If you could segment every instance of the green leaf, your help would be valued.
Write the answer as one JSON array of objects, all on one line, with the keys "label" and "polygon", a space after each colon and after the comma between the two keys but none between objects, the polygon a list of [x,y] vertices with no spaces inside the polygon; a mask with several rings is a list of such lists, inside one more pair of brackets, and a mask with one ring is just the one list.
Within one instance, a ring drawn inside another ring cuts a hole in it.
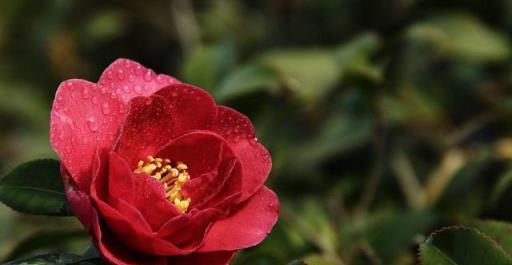
[{"label": "green leaf", "polygon": [[48,159],[38,160],[25,163],[19,166],[5,176],[0,181],[0,201],[15,210],[22,213],[42,215],[49,215],[68,216],[72,215],[69,209],[62,182],[60,175],[60,168],[59,161]]},{"label": "green leaf", "polygon": [[420,260],[422,265],[480,265],[484,264],[503,265],[508,265],[512,264],[512,259],[503,249],[500,244],[479,230],[462,227],[449,227],[441,230],[430,235],[428,239],[420,245]]},{"label": "green leaf", "polygon": [[316,164],[333,155],[343,153],[370,141],[374,126],[372,120],[366,117],[357,117],[344,113],[339,112],[330,114],[320,129],[318,135],[307,142],[296,146],[291,153],[294,154],[294,169],[299,170],[304,170],[304,166],[311,167]]},{"label": "green leaf", "polygon": [[389,262],[395,258],[410,246],[418,244],[414,240],[417,236],[429,230],[436,220],[436,218],[431,212],[407,212],[409,213],[393,214],[386,216],[379,216],[378,220],[370,226],[366,234],[368,241],[379,258]]},{"label": "green leaf", "polygon": [[53,253],[49,254],[46,254],[18,260],[12,261],[3,265],[73,265],[82,265],[105,264],[100,258],[84,258],[80,256],[72,254],[58,253]]},{"label": "green leaf", "polygon": [[459,13],[453,13],[435,17],[429,20],[412,26],[407,33],[408,38],[414,41],[430,44],[434,48],[440,51],[446,56],[465,61],[478,62],[483,62],[502,61],[507,59],[510,55],[509,45],[504,35],[494,31],[487,27],[474,17],[467,14]]},{"label": "green leaf", "polygon": [[242,67],[228,76],[226,80],[223,81],[218,90],[215,91],[215,96],[218,101],[225,101],[235,97],[244,95],[262,90],[272,92],[276,92],[280,86],[279,77],[274,70],[266,66],[259,64],[250,64]]},{"label": "green leaf", "polygon": [[338,48],[335,53],[336,59],[344,75],[353,74],[362,76],[374,81],[382,81],[382,67],[376,65],[371,62],[371,57],[377,52],[381,45],[380,41],[377,35],[372,33],[364,33]]},{"label": "green leaf", "polygon": [[226,42],[220,45],[202,47],[195,50],[189,55],[186,57],[183,68],[182,76],[184,81],[195,85],[210,91],[215,91],[220,77],[224,75],[231,68],[234,63],[235,59],[234,49],[230,42]]},{"label": "green leaf", "polygon": [[261,58],[261,62],[266,65],[273,68],[279,74],[281,82],[285,84],[294,94],[300,100],[308,105],[316,102],[326,95],[332,89],[341,76],[332,51],[327,50],[313,49],[301,49],[299,50],[277,50],[264,54]]},{"label": "green leaf", "polygon": [[481,220],[477,220],[468,223],[467,225],[480,231],[491,237],[494,240],[510,255],[512,254],[512,237],[510,236],[512,233],[512,224],[504,222],[488,220],[483,221]]}]

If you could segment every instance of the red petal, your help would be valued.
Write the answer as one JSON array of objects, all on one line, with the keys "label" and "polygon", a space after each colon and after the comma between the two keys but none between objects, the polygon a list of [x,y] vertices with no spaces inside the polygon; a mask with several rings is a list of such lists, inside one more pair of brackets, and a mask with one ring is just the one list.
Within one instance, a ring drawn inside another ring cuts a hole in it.
[{"label": "red petal", "polygon": [[[235,159],[225,159],[220,164],[217,170],[213,172],[201,175],[201,176],[193,179],[185,184],[183,188],[183,193],[195,199],[191,203],[191,207],[202,209],[205,204],[206,204],[220,192],[225,193],[230,195],[237,192],[240,192],[241,186],[242,174],[237,174],[237,170],[233,171],[237,163],[240,163]],[[236,188],[236,190],[229,188],[231,183],[226,183],[229,179],[234,179],[239,184]]]},{"label": "red petal", "polygon": [[208,210],[198,211],[194,213],[188,213],[186,218],[176,218],[165,224],[157,234],[157,237],[161,238],[183,249],[196,249],[202,242],[207,229],[214,219],[221,215],[221,212],[215,209],[206,209]]},{"label": "red petal", "polygon": [[94,240],[98,250],[104,258],[113,264],[120,265],[137,265],[141,264],[156,265],[167,265],[168,263],[166,257],[150,255],[145,255],[141,253],[134,252],[133,250],[129,249],[112,234],[105,226],[100,223],[97,211],[93,209],[92,219]]},{"label": "red petal", "polygon": [[134,191],[133,177],[133,171],[121,157],[114,153],[111,153],[110,156],[109,166],[108,187],[108,201],[112,203],[114,201],[121,198],[127,202],[132,203],[134,200],[134,196],[137,195]]},{"label": "red petal", "polygon": [[138,97],[133,99],[130,103],[128,115],[122,127],[116,146],[116,152],[126,160],[131,167],[135,169],[139,160],[143,160],[149,155],[154,155],[158,149],[169,142],[174,133],[174,116],[166,99],[160,96],[154,95],[150,97]]},{"label": "red petal", "polygon": [[117,239],[121,241],[129,248],[138,252],[150,255],[182,255],[190,253],[192,251],[183,250],[164,240],[155,237],[151,231],[140,223],[140,220],[132,219],[128,219],[122,215],[115,209],[98,199],[93,197],[95,202],[109,229]]},{"label": "red petal", "polygon": [[98,84],[108,88],[112,95],[119,98],[124,102],[128,102],[133,98],[139,96],[146,96],[150,95],[164,87],[173,84],[179,83],[181,82],[172,77],[161,74],[157,75],[153,70],[149,69],[134,61],[126,59],[118,59],[105,69],[98,82]]},{"label": "red petal", "polygon": [[266,187],[262,187],[249,199],[232,216],[214,223],[204,240],[205,245],[198,250],[201,252],[205,252],[229,250],[236,250],[250,247],[259,244],[269,233],[276,222],[279,214],[279,203],[276,194]]},{"label": "red petal", "polygon": [[73,213],[80,221],[87,231],[92,232],[92,225],[91,221],[92,209],[90,198],[86,193],[76,190],[67,190],[66,194],[70,207]]},{"label": "red petal", "polygon": [[91,166],[96,151],[104,148],[108,148],[112,145],[117,128],[120,121],[124,115],[124,105],[116,99],[111,98],[109,94],[95,84],[82,80],[68,80],[60,84],[56,94],[51,114],[50,142],[79,189],[88,192],[88,187],[91,180]]},{"label": "red petal", "polygon": [[229,177],[222,185],[221,189],[212,197],[207,201],[195,207],[202,208],[214,208],[219,209],[225,212],[229,212],[230,208],[232,204],[240,202],[242,182],[242,173],[240,161],[236,161],[236,163],[232,169]]},{"label": "red petal", "polygon": [[139,210],[152,228],[153,231],[158,231],[162,226],[164,224],[172,218],[181,214],[174,205],[168,202],[165,197],[163,185],[156,180],[146,175],[140,174],[134,178],[135,191],[133,192],[136,194],[133,206]]},{"label": "red petal", "polygon": [[245,200],[257,191],[263,184],[270,172],[272,162],[268,152],[256,139],[254,129],[249,119],[242,114],[228,107],[219,106],[217,117],[212,129],[226,139],[241,163],[244,176],[243,181],[243,192],[241,200]]},{"label": "red petal", "polygon": [[233,156],[231,151],[224,140],[216,134],[208,131],[195,131],[183,135],[175,139],[167,145],[162,148],[157,154],[157,157],[168,158],[174,161],[182,161],[187,164],[190,175],[193,178],[197,177],[215,170],[218,168],[220,162],[229,158],[229,153]]},{"label": "red petal", "polygon": [[157,92],[157,94],[165,97],[168,101],[172,109],[172,112],[175,118],[175,134],[178,135],[189,130],[195,130],[206,129],[210,127],[216,115],[217,109],[216,104],[212,97],[204,90],[187,84],[174,84]]},{"label": "red petal", "polygon": [[169,264],[190,265],[228,265],[233,258],[236,252],[232,251],[219,251],[221,252],[200,253],[196,253],[189,255],[185,256],[173,257],[169,258]]}]

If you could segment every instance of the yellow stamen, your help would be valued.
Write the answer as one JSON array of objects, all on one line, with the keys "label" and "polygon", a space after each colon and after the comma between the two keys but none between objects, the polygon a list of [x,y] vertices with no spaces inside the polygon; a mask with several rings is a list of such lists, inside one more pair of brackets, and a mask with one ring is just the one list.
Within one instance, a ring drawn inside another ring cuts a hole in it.
[{"label": "yellow stamen", "polygon": [[187,171],[188,167],[185,163],[178,161],[173,168],[173,166],[170,159],[156,158],[148,155],[146,161],[142,160],[139,161],[136,168],[135,173],[143,173],[154,178],[162,183],[165,193],[166,199],[176,207],[180,212],[185,213],[190,205],[191,199],[190,197],[186,197],[181,194],[181,190],[183,186],[190,178],[190,176]]}]

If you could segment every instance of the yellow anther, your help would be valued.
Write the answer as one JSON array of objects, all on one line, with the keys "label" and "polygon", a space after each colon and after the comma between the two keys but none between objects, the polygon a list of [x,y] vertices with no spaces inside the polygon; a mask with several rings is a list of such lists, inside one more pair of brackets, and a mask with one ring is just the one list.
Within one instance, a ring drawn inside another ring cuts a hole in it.
[{"label": "yellow anther", "polygon": [[179,173],[178,169],[174,168],[173,167],[170,171],[170,173],[171,173],[173,177],[177,177],[179,174]]},{"label": "yellow anther", "polygon": [[188,169],[187,165],[180,161],[178,161],[176,167],[178,170],[183,171],[181,170],[186,170]]},{"label": "yellow anther", "polygon": [[153,164],[149,164],[141,168],[139,172],[136,173],[141,173],[141,172],[145,173],[149,175],[151,175],[151,174],[157,167],[157,166]]},{"label": "yellow anther", "polygon": [[162,183],[165,193],[166,198],[169,202],[174,204],[177,209],[182,213],[186,212],[191,202],[191,198],[185,197],[181,194],[181,189],[186,182],[190,180],[190,176],[186,170],[188,169],[187,165],[182,162],[178,162],[173,166],[170,159],[156,158],[148,155],[146,161],[140,160],[134,173],[143,173],[154,178]]},{"label": "yellow anther", "polygon": [[177,181],[181,183],[181,184],[187,182],[185,181],[189,180],[189,175],[185,173],[181,173],[180,175],[179,173],[178,179]]}]

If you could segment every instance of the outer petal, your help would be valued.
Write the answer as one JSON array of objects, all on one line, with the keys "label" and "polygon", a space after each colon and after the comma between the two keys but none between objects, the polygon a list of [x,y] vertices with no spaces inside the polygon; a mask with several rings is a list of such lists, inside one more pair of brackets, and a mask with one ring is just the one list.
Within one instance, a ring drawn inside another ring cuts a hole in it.
[{"label": "outer petal", "polygon": [[138,97],[133,99],[130,103],[128,115],[123,125],[115,148],[116,152],[128,162],[128,165],[135,169],[138,161],[149,155],[154,155],[159,148],[169,142],[174,134],[174,115],[167,100],[160,96],[155,95],[150,97]]},{"label": "outer petal", "polygon": [[215,209],[206,209],[208,210],[198,211],[194,213],[189,213],[185,221],[183,220],[172,220],[163,226],[161,230],[157,233],[157,237],[164,239],[183,249],[197,249],[202,242],[208,228],[214,219],[218,218],[221,214],[221,212]]},{"label": "outer petal", "polygon": [[115,61],[105,69],[98,82],[101,86],[108,87],[113,96],[120,98],[123,102],[127,102],[137,96],[149,96],[163,87],[181,82],[172,77],[161,74],[157,75],[153,70],[149,69],[134,61],[120,58]]},{"label": "outer petal", "polygon": [[268,176],[272,165],[272,161],[268,152],[256,139],[254,128],[248,118],[242,114],[228,107],[219,106],[216,119],[214,124],[212,130],[218,133],[226,139],[241,163],[244,176],[242,187],[243,192],[241,200],[247,199],[261,187]]},{"label": "outer petal", "polygon": [[174,84],[157,92],[157,94],[166,98],[170,105],[176,121],[174,129],[176,136],[190,130],[197,130],[208,129],[211,125],[216,117],[217,107],[215,102],[211,96],[204,90],[188,84]]},{"label": "outer petal", "polygon": [[168,260],[170,265],[227,265],[233,258],[236,252],[232,251],[220,251],[222,252],[201,253],[197,253],[186,256],[172,257]]},{"label": "outer petal", "polygon": [[104,258],[113,264],[120,265],[138,265],[142,264],[153,265],[168,265],[167,257],[150,255],[135,252],[129,249],[112,234],[105,226],[100,223],[99,217],[97,211],[93,208],[92,215],[92,222],[94,239],[99,251]]},{"label": "outer petal", "polygon": [[106,204],[100,200],[94,198],[102,217],[103,216],[108,228],[113,234],[115,238],[120,240],[128,249],[150,255],[183,255],[188,254],[193,250],[184,250],[179,248],[167,241],[157,238],[153,234],[142,226],[140,224],[139,220],[129,220],[123,216],[115,209]]},{"label": "outer petal", "polygon": [[87,231],[91,233],[92,231],[92,211],[93,209],[91,204],[90,197],[86,193],[76,190],[66,190],[66,196],[70,205],[70,207],[73,213],[80,221]]},{"label": "outer petal", "polygon": [[67,80],[60,85],[57,91],[51,114],[50,142],[79,189],[87,192],[91,178],[92,163],[96,150],[109,147],[112,145],[117,128],[120,121],[124,115],[124,105],[116,99],[112,98],[104,89],[92,83],[82,80]]},{"label": "outer petal", "polygon": [[204,239],[205,245],[199,249],[199,252],[206,252],[230,250],[237,250],[253,246],[261,242],[271,230],[277,220],[279,213],[279,203],[276,194],[266,187],[262,187],[249,199],[231,216],[225,219],[214,223]]}]

